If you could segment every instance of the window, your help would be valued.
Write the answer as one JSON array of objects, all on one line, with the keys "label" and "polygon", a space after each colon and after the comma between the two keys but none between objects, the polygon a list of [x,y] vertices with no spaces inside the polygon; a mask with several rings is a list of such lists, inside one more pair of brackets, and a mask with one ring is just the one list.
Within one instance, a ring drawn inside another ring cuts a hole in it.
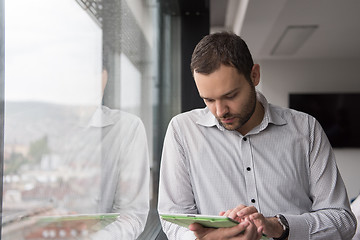
[{"label": "window", "polygon": [[72,239],[92,236],[97,238],[114,237],[121,239],[147,238],[142,233],[148,218],[157,217],[153,202],[157,202],[153,182],[158,170],[158,146],[163,139],[157,137],[158,95],[158,16],[159,6],[156,0],[32,0],[1,0],[0,9],[5,12],[5,41],[4,126],[2,239]]}]

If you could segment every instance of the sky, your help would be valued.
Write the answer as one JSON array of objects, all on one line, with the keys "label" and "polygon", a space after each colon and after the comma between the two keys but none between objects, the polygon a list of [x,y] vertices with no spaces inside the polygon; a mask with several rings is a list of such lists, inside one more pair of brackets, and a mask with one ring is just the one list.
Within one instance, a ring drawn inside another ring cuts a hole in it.
[{"label": "sky", "polygon": [[75,0],[5,0],[5,101],[38,101],[62,104],[85,105],[98,104],[101,98],[101,64],[102,32],[100,28],[80,6]]}]

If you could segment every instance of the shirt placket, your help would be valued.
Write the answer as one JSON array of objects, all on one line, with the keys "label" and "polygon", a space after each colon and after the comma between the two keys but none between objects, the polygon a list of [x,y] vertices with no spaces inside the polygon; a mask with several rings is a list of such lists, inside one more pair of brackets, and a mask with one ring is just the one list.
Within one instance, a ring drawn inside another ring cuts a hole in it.
[{"label": "shirt placket", "polygon": [[244,136],[242,139],[241,147],[242,159],[244,166],[244,174],[246,186],[247,200],[247,205],[256,207],[257,210],[260,211],[259,206],[257,190],[256,183],[255,171],[254,164],[254,160],[251,147],[251,140],[249,136]]}]

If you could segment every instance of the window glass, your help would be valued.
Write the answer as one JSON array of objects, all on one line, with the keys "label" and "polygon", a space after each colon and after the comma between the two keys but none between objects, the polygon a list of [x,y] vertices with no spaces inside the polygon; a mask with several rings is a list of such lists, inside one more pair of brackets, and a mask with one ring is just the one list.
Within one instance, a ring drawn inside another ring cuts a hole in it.
[{"label": "window glass", "polygon": [[156,110],[157,52],[157,1],[141,0],[5,0],[5,80],[4,143],[2,239],[136,239],[144,230],[149,213],[150,203],[154,200],[152,184],[154,115]]}]

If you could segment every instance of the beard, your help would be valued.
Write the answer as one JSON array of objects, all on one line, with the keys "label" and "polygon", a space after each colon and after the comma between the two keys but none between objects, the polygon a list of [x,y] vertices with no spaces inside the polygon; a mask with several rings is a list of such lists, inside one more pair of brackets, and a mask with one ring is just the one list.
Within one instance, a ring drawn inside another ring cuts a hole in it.
[{"label": "beard", "polygon": [[[249,96],[243,108],[240,113],[234,113],[236,114],[228,113],[221,117],[216,117],[220,125],[224,127],[224,128],[228,130],[233,131],[240,129],[243,125],[247,123],[255,111],[256,105],[256,94],[255,87],[251,85],[251,91]],[[232,123],[228,123],[222,122],[226,119],[233,119]]]}]

